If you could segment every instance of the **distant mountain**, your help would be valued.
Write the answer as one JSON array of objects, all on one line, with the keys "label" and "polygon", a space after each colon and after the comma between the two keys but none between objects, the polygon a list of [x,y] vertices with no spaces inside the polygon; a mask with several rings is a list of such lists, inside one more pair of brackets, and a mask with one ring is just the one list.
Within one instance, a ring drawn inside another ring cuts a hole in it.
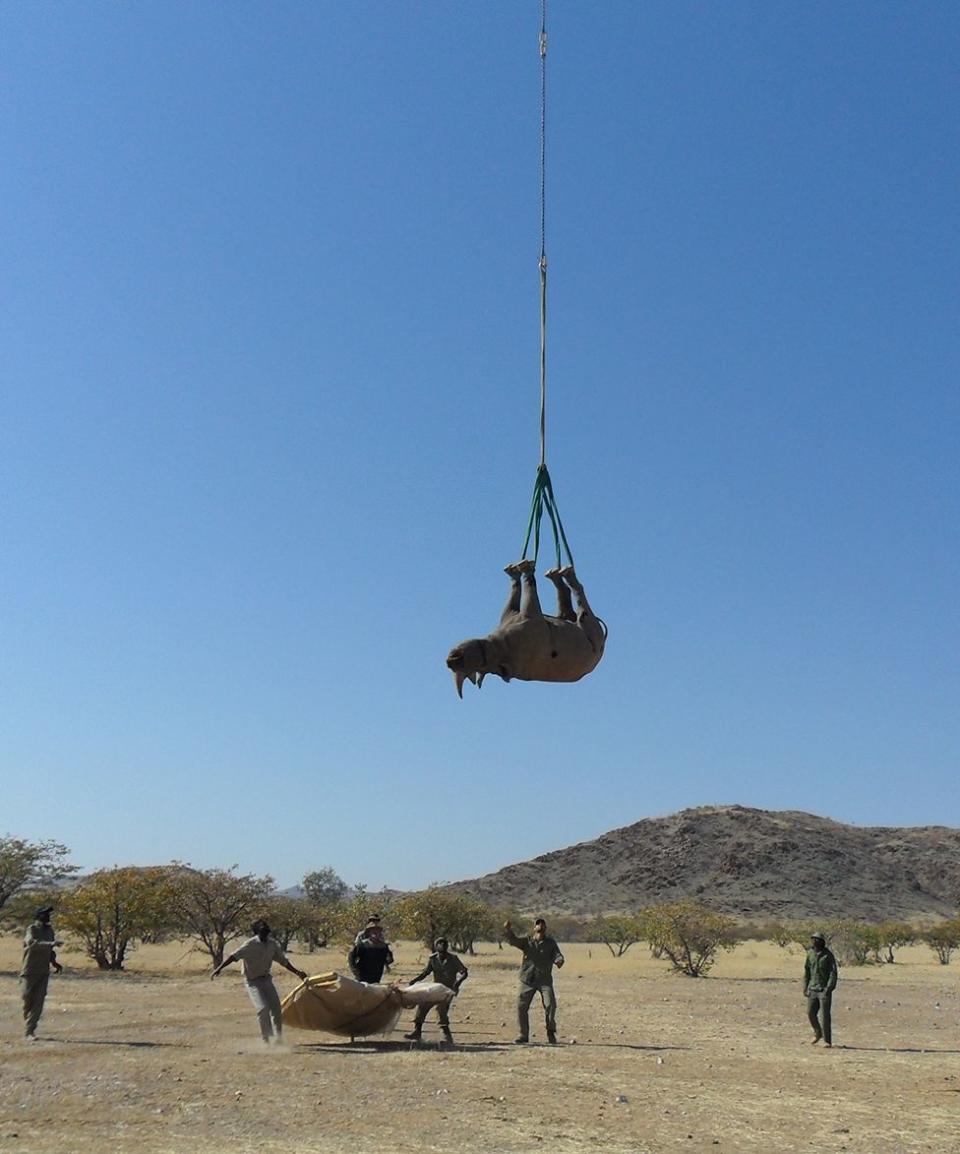
[{"label": "distant mountain", "polygon": [[736,806],[703,806],[666,817],[646,819],[586,842],[510,866],[479,878],[451,884],[450,889],[468,893],[488,903],[531,913],[540,911],[581,915],[635,911],[645,906],[691,896],[721,912],[749,921],[847,917],[867,921],[895,920],[922,921],[955,915],[960,900],[960,830],[943,827],[856,827],[798,811],[774,812]]}]

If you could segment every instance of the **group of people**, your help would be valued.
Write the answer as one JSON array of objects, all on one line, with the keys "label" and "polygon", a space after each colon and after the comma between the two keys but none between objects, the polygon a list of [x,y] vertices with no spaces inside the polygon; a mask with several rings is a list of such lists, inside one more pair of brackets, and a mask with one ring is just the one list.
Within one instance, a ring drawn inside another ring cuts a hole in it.
[{"label": "group of people", "polygon": [[[552,971],[563,967],[565,959],[556,941],[548,935],[545,919],[537,918],[531,935],[517,935],[509,921],[504,924],[504,940],[522,952],[517,1003],[518,1045],[530,1043],[529,1010],[538,993],[544,1009],[547,1043],[557,1044],[556,1003]],[[222,961],[210,974],[213,980],[229,965],[240,962],[248,994],[256,1012],[263,1042],[278,1041],[282,1036],[281,1002],[270,973],[274,961],[304,981],[308,975],[290,963],[266,921],[259,919],[251,927],[252,936]],[[57,941],[51,924],[52,906],[38,909],[24,939],[23,964],[20,973],[26,1038],[35,1039],[51,970],[59,974],[63,969],[56,956]],[[813,933],[804,968],[804,993],[815,1046],[822,1040],[828,1048],[832,1045],[831,1002],[838,975],[837,962],[822,933]],[[379,983],[394,961],[379,915],[373,915],[356,937],[347,959],[353,978],[366,983]],[[453,1043],[449,1017],[449,1002],[469,976],[467,968],[450,950],[447,938],[438,937],[422,971],[408,983],[413,985],[428,978],[451,989],[451,998],[437,1005],[439,1023],[445,1042]],[[423,1004],[417,1008],[412,1031],[404,1036],[412,1042],[419,1042],[430,1007]]]}]

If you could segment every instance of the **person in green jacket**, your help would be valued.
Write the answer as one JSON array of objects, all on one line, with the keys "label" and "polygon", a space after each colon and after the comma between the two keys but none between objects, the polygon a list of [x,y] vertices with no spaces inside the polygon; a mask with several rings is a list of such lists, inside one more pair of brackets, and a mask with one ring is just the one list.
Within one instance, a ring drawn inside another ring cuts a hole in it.
[{"label": "person in green jacket", "polygon": [[832,994],[838,979],[838,969],[835,957],[828,948],[823,934],[818,932],[811,936],[812,947],[807,953],[804,971],[804,995],[807,999],[808,1017],[815,1035],[812,1044],[816,1045],[822,1039],[827,1047],[832,1047],[831,1018]]},{"label": "person in green jacket", "polygon": [[[409,985],[413,985],[430,976],[432,981],[447,986],[456,996],[461,985],[468,978],[468,971],[466,967],[456,955],[450,952],[447,938],[440,937],[435,940],[435,952],[429,955],[426,965],[419,974],[410,981]],[[419,1005],[416,1012],[413,1030],[403,1036],[407,1040],[419,1042],[426,1017],[432,1007],[428,1005]],[[448,1044],[453,1042],[449,1019],[449,1001],[437,1004],[438,1017],[444,1039]]]},{"label": "person in green jacket", "polygon": [[547,935],[545,919],[539,917],[534,924],[534,934],[528,937],[519,937],[513,931],[511,922],[507,921],[504,926],[505,941],[524,952],[519,974],[520,984],[517,1007],[519,1035],[515,1040],[515,1044],[526,1044],[529,1040],[529,1008],[535,995],[539,992],[544,1009],[548,1044],[556,1044],[556,997],[553,986],[553,966],[563,967],[564,958],[556,941]]}]

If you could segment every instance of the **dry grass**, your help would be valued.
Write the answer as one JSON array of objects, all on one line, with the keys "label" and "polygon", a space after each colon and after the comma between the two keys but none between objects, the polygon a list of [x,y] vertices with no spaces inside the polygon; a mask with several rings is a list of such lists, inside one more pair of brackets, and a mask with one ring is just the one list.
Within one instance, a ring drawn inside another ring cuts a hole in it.
[{"label": "dry grass", "polygon": [[[143,948],[132,956],[128,974],[100,975],[76,955],[66,954],[67,974],[53,981],[37,1044],[20,1038],[17,940],[0,939],[0,1150],[45,1154],[93,1150],[124,1154],[271,1152],[554,1151],[670,1152],[675,1151],[855,1151],[864,1154],[960,1150],[960,966],[940,967],[926,949],[904,950],[898,965],[843,971],[835,1005],[835,1048],[811,1047],[799,982],[802,956],[752,942],[723,958],[707,981],[673,977],[640,946],[614,960],[603,946],[568,946],[568,964],[557,978],[562,1046],[514,1047],[517,952],[485,945],[452,1015],[457,1047],[412,1049],[396,1034],[387,1042],[350,1043],[289,1030],[284,1047],[263,1048],[241,980],[229,971],[210,984],[201,958],[178,945]],[[423,955],[417,946],[396,947],[398,977],[411,976]],[[341,954],[293,955],[311,972],[342,967]],[[281,971],[277,985],[284,993],[295,980]],[[534,1012],[535,1033],[542,1041],[542,1018]],[[425,1037],[438,1037],[431,1017]]]}]

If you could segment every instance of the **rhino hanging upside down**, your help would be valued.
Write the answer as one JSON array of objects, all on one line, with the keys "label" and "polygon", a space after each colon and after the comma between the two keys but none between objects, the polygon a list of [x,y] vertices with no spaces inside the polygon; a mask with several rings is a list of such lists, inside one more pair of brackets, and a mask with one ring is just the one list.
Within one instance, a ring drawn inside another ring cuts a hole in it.
[{"label": "rhino hanging upside down", "polygon": [[[487,674],[499,675],[504,681],[517,680],[573,683],[594,670],[603,655],[607,631],[603,622],[593,614],[572,566],[548,571],[545,575],[556,587],[558,604],[556,617],[543,614],[539,603],[533,560],[525,560],[507,566],[505,571],[511,579],[510,593],[498,627],[486,637],[463,641],[449,652],[446,663],[453,673],[457,693],[462,697],[463,680],[469,680],[479,687]],[[577,611],[572,607],[571,592],[576,596]]]}]

